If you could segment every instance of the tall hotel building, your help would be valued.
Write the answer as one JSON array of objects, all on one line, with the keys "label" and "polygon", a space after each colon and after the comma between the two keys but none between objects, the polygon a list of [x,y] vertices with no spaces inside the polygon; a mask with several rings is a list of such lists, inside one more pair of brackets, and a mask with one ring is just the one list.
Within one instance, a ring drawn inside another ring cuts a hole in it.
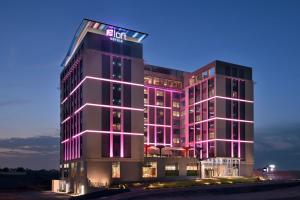
[{"label": "tall hotel building", "polygon": [[253,168],[253,91],[252,68],[220,61],[215,61],[192,72],[188,72],[157,66],[145,64],[143,58],[143,46],[142,41],[146,38],[147,34],[103,23],[85,19],[78,28],[67,55],[62,64],[63,68],[60,78],[61,94],[61,143],[60,148],[61,190],[76,193],[85,193],[98,188],[121,182],[131,182],[156,179],[161,180],[171,180],[228,176],[251,176]]}]

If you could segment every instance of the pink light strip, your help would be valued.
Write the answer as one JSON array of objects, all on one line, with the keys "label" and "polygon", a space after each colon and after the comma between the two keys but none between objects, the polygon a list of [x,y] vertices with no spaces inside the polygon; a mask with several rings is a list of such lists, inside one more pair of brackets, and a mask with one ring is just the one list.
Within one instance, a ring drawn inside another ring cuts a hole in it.
[{"label": "pink light strip", "polygon": [[145,105],[143,106],[149,107],[160,108],[167,109],[171,109],[171,107],[160,106],[154,105]]},{"label": "pink light strip", "polygon": [[182,91],[180,90],[171,89],[167,89],[159,87],[152,86],[146,85],[143,86],[146,88],[150,88],[159,90],[163,91],[172,92],[182,93]]},{"label": "pink light strip", "polygon": [[217,141],[230,142],[234,142],[249,143],[254,143],[254,141],[240,140],[226,139],[211,139],[209,140],[199,141],[195,143],[201,143],[208,142]]},{"label": "pink light strip", "polygon": [[83,131],[73,136],[72,138],[75,138],[81,135],[82,135],[87,132],[92,133],[99,133],[108,134],[112,134],[123,135],[121,134],[128,135],[143,136],[145,135],[142,133],[135,133],[123,132],[107,131],[90,130],[84,130],[86,131]]},{"label": "pink light strip", "polygon": [[63,124],[70,119],[70,116],[68,117],[64,120],[60,123]]},{"label": "pink light strip", "polygon": [[143,124],[146,126],[150,126],[163,127],[171,127],[171,125],[167,125],[155,124]]},{"label": "pink light strip", "polygon": [[75,113],[75,114],[79,112],[81,110],[86,106],[90,106],[101,107],[107,108],[122,109],[127,110],[140,111],[144,112],[144,110],[145,109],[141,108],[125,107],[119,106],[106,105],[100,104],[86,103],[73,113]]},{"label": "pink light strip", "polygon": [[199,101],[193,104],[195,105],[208,101],[213,99],[216,98],[231,100],[243,102],[250,103],[254,103],[254,101],[240,99],[227,97],[219,96],[215,96],[208,98],[204,100]]},{"label": "pink light strip", "polygon": [[148,144],[156,146],[158,145],[171,146],[171,144],[163,143],[145,143],[143,144]]},{"label": "pink light strip", "polygon": [[253,123],[255,122],[253,121],[245,120],[241,120],[237,119],[227,118],[215,117],[213,118],[207,119],[202,121],[196,122],[194,123],[197,124],[198,124],[210,121],[219,119],[220,120],[232,121],[237,122]]},{"label": "pink light strip", "polygon": [[237,101],[249,103],[254,103],[254,101],[241,99],[226,97],[220,96],[216,96],[214,97],[224,99]]},{"label": "pink light strip", "polygon": [[82,81],[72,90],[69,94],[61,103],[61,104],[65,103],[65,102],[68,98],[71,95],[82,85],[84,81],[88,79],[102,81],[110,82],[114,83],[118,83],[123,84],[136,86],[143,87],[145,86],[142,84],[135,83],[122,81],[110,79],[95,77],[91,76],[87,76],[85,77],[84,77]]},{"label": "pink light strip", "polygon": [[69,141],[69,139],[67,139],[61,142],[63,144]]},{"label": "pink light strip", "polygon": [[[107,105],[99,104],[87,103],[85,104],[75,111],[74,114],[76,114],[84,108],[84,107],[89,106],[101,107],[108,108],[122,109],[126,110],[141,111],[142,111],[143,113],[144,109],[136,108],[129,107],[115,106]],[[70,118],[70,116],[68,117],[60,123],[62,124],[69,120]]]}]

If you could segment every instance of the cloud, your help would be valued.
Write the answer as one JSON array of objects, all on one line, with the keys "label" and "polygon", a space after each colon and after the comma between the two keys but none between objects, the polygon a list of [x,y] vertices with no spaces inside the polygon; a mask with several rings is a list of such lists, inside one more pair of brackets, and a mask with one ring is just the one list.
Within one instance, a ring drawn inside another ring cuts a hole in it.
[{"label": "cloud", "polygon": [[16,138],[0,139],[0,161],[1,159],[0,167],[16,167],[21,166],[26,168],[37,169],[57,169],[59,165],[59,137],[47,136],[36,136],[38,137],[20,138]]},{"label": "cloud", "polygon": [[25,104],[30,102],[28,100],[20,99],[16,99],[14,100],[6,100],[0,101],[0,107],[10,106],[19,105]]},{"label": "cloud", "polygon": [[277,165],[281,169],[291,169],[300,170],[300,161],[299,157],[300,153],[300,123],[294,123],[292,124],[275,125],[272,127],[268,127],[255,129],[255,141],[254,148],[255,164],[256,168],[263,167],[271,162]]}]

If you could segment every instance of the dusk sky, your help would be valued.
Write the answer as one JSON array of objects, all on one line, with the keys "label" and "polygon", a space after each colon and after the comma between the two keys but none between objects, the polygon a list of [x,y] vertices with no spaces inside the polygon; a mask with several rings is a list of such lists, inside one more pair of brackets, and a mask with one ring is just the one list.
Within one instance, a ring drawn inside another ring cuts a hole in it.
[{"label": "dusk sky", "polygon": [[146,63],[188,71],[192,71],[216,59],[253,67],[255,86],[255,167],[261,167],[272,162],[282,169],[300,169],[300,13],[300,1],[229,1],[152,1],[97,1],[0,1],[0,75],[0,167],[8,166],[13,167],[21,166],[33,168],[58,168],[59,148],[59,75],[62,69],[60,65],[67,51],[76,30],[84,17],[148,33],[148,37],[144,42],[144,58]]}]

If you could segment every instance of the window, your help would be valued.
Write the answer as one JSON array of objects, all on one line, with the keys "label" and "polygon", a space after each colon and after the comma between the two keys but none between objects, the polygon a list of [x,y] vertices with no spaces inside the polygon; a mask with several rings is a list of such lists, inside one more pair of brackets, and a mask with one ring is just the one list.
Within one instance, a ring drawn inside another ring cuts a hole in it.
[{"label": "window", "polygon": [[143,168],[143,172],[142,177],[145,178],[152,178],[157,177],[157,162],[148,162]]},{"label": "window", "polygon": [[190,164],[186,166],[186,170],[189,171],[199,170],[198,169],[197,164]]},{"label": "window", "polygon": [[176,166],[174,165],[166,165],[165,168],[165,170],[171,170],[169,171],[176,170]]},{"label": "window", "polygon": [[113,162],[112,165],[112,178],[120,178],[120,162]]},{"label": "window", "polygon": [[179,144],[180,143],[180,139],[176,137],[173,138],[173,143],[175,144]]},{"label": "window", "polygon": [[173,117],[180,117],[180,112],[178,111],[173,111]]},{"label": "window", "polygon": [[121,104],[121,84],[113,84],[113,105],[117,105],[120,106]]},{"label": "window", "polygon": [[180,107],[180,103],[176,101],[173,101],[173,107],[175,108],[179,108]]},{"label": "window", "polygon": [[114,79],[121,80],[122,76],[121,75],[121,68],[122,64],[121,63],[121,59],[119,58],[114,57],[113,59],[112,66],[113,64],[113,69],[112,78]]},{"label": "window", "polygon": [[113,110],[113,131],[121,131],[121,111],[119,110]]}]

